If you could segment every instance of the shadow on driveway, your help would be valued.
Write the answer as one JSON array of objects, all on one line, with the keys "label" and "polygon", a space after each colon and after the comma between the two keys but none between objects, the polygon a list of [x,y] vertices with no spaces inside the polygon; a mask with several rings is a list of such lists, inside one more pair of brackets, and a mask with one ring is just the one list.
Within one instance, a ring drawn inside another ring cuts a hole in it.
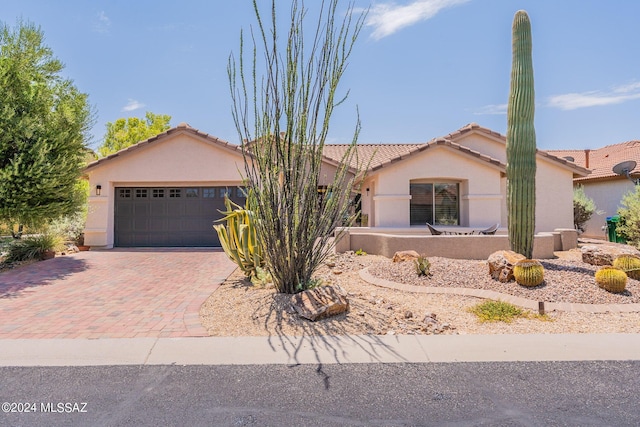
[{"label": "shadow on driveway", "polygon": [[13,298],[19,297],[25,290],[29,288],[48,285],[57,280],[61,280],[73,274],[86,270],[88,264],[85,260],[70,256],[61,256],[49,260],[37,262],[0,273],[0,299]]}]

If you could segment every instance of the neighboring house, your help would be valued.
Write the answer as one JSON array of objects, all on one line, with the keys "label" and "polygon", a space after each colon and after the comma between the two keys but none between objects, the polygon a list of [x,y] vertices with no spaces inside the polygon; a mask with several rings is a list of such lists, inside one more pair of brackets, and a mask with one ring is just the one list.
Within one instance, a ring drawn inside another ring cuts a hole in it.
[{"label": "neighboring house", "polygon": [[606,239],[606,232],[604,228],[606,224],[606,218],[616,215],[622,199],[625,194],[634,190],[634,183],[624,176],[619,175],[613,172],[613,167],[621,162],[633,160],[637,163],[636,168],[630,172],[634,179],[640,178],[640,141],[629,141],[592,150],[552,150],[548,152],[554,155],[571,160],[577,165],[591,170],[591,174],[585,177],[578,177],[574,179],[574,185],[583,185],[586,195],[593,199],[597,208],[601,213],[597,213],[592,216],[591,220],[587,222],[584,237]]},{"label": "neighboring house", "polygon": [[[181,123],[178,127],[89,164],[86,169],[91,191],[85,237],[85,244],[96,247],[133,246],[217,246],[219,242],[211,226],[213,221],[220,218],[225,192],[238,203],[243,204],[241,186],[244,169],[242,152],[238,146],[220,140]],[[424,227],[426,223],[483,228],[496,223],[507,226],[506,193],[506,156],[504,136],[475,124],[470,124],[453,133],[422,144],[392,144],[358,145],[358,163],[354,160],[352,172],[356,172],[358,164],[368,164],[367,174],[362,184],[360,202],[370,227]],[[576,164],[538,150],[536,182],[536,231],[552,231],[558,228],[573,228],[572,179],[588,175],[588,170]],[[346,149],[345,145],[326,145],[320,185],[324,188],[331,183],[332,174]]]}]

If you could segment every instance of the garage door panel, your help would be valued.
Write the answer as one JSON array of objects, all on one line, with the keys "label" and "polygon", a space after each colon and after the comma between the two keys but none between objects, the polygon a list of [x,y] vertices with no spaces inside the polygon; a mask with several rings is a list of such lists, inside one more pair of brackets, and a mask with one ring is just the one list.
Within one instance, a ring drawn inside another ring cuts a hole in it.
[{"label": "garage door panel", "polygon": [[220,246],[217,234],[213,228],[214,222],[224,216],[219,212],[226,210],[224,203],[224,194],[228,193],[234,202],[242,206],[246,202],[236,188],[231,187],[169,187],[165,188],[116,188],[115,219],[115,246]]}]

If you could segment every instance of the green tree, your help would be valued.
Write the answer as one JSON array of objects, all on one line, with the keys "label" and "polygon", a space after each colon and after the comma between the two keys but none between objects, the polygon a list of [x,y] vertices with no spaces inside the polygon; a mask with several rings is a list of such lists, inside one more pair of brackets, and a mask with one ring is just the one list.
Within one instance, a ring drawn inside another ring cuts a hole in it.
[{"label": "green tree", "polygon": [[[319,1],[320,13],[311,27],[316,31],[305,41],[303,24],[309,13],[300,0],[292,1],[289,22],[283,23],[277,19],[275,0],[271,3],[270,28],[266,28],[255,0],[253,4],[258,24],[251,51],[252,61],[244,61],[244,40],[241,33],[239,65],[231,55],[228,66],[234,118],[245,158],[245,173],[257,219],[256,226],[264,247],[266,265],[278,292],[295,293],[313,286],[312,275],[332,251],[332,232],[349,214],[349,203],[355,183],[348,166],[354,156],[360,125],[358,120],[352,141],[325,196],[320,198],[318,191],[325,143],[333,110],[342,100],[337,97],[338,84],[346,68],[348,59],[363,23],[364,13],[354,18],[351,5],[342,19],[337,11],[338,0]],[[288,31],[281,35],[279,29],[288,27]]]},{"label": "green tree", "polygon": [[595,203],[592,198],[588,197],[585,192],[583,186],[579,185],[574,188],[573,198],[574,218],[574,227],[582,234],[585,230],[585,224],[591,218],[594,213],[601,213],[601,211],[597,211]]},{"label": "green tree", "polygon": [[101,156],[107,156],[127,147],[157,135],[169,129],[170,125],[171,116],[167,115],[157,115],[151,112],[146,112],[145,118],[129,117],[131,118],[120,118],[113,122],[108,122],[106,125],[107,130],[103,143],[99,148],[99,152]]},{"label": "green tree", "polygon": [[93,116],[86,94],[79,92],[71,80],[62,78],[63,64],[53,56],[52,50],[44,44],[44,33],[33,24],[20,21],[13,29],[6,25],[0,26],[0,221],[10,225],[19,225],[18,238],[23,225],[36,226],[58,217],[75,212],[82,203],[83,195],[76,185],[84,163],[88,132],[93,122]]}]

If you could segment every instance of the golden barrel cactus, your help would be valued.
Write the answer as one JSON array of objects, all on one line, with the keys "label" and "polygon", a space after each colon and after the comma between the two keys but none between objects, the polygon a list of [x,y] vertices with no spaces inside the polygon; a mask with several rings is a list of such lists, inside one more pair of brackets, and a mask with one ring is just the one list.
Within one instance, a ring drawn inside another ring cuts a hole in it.
[{"label": "golden barrel cactus", "polygon": [[613,293],[622,293],[625,289],[627,281],[627,274],[621,269],[610,266],[605,266],[596,271],[595,276],[595,280],[599,287]]},{"label": "golden barrel cactus", "polygon": [[516,282],[522,286],[533,287],[540,285],[544,280],[544,269],[542,265],[539,261],[530,259],[524,259],[519,261],[514,265],[513,272]]},{"label": "golden barrel cactus", "polygon": [[629,277],[636,280],[640,280],[640,257],[633,255],[621,255],[616,258],[613,263],[613,267],[619,268],[624,271],[627,275]]}]

